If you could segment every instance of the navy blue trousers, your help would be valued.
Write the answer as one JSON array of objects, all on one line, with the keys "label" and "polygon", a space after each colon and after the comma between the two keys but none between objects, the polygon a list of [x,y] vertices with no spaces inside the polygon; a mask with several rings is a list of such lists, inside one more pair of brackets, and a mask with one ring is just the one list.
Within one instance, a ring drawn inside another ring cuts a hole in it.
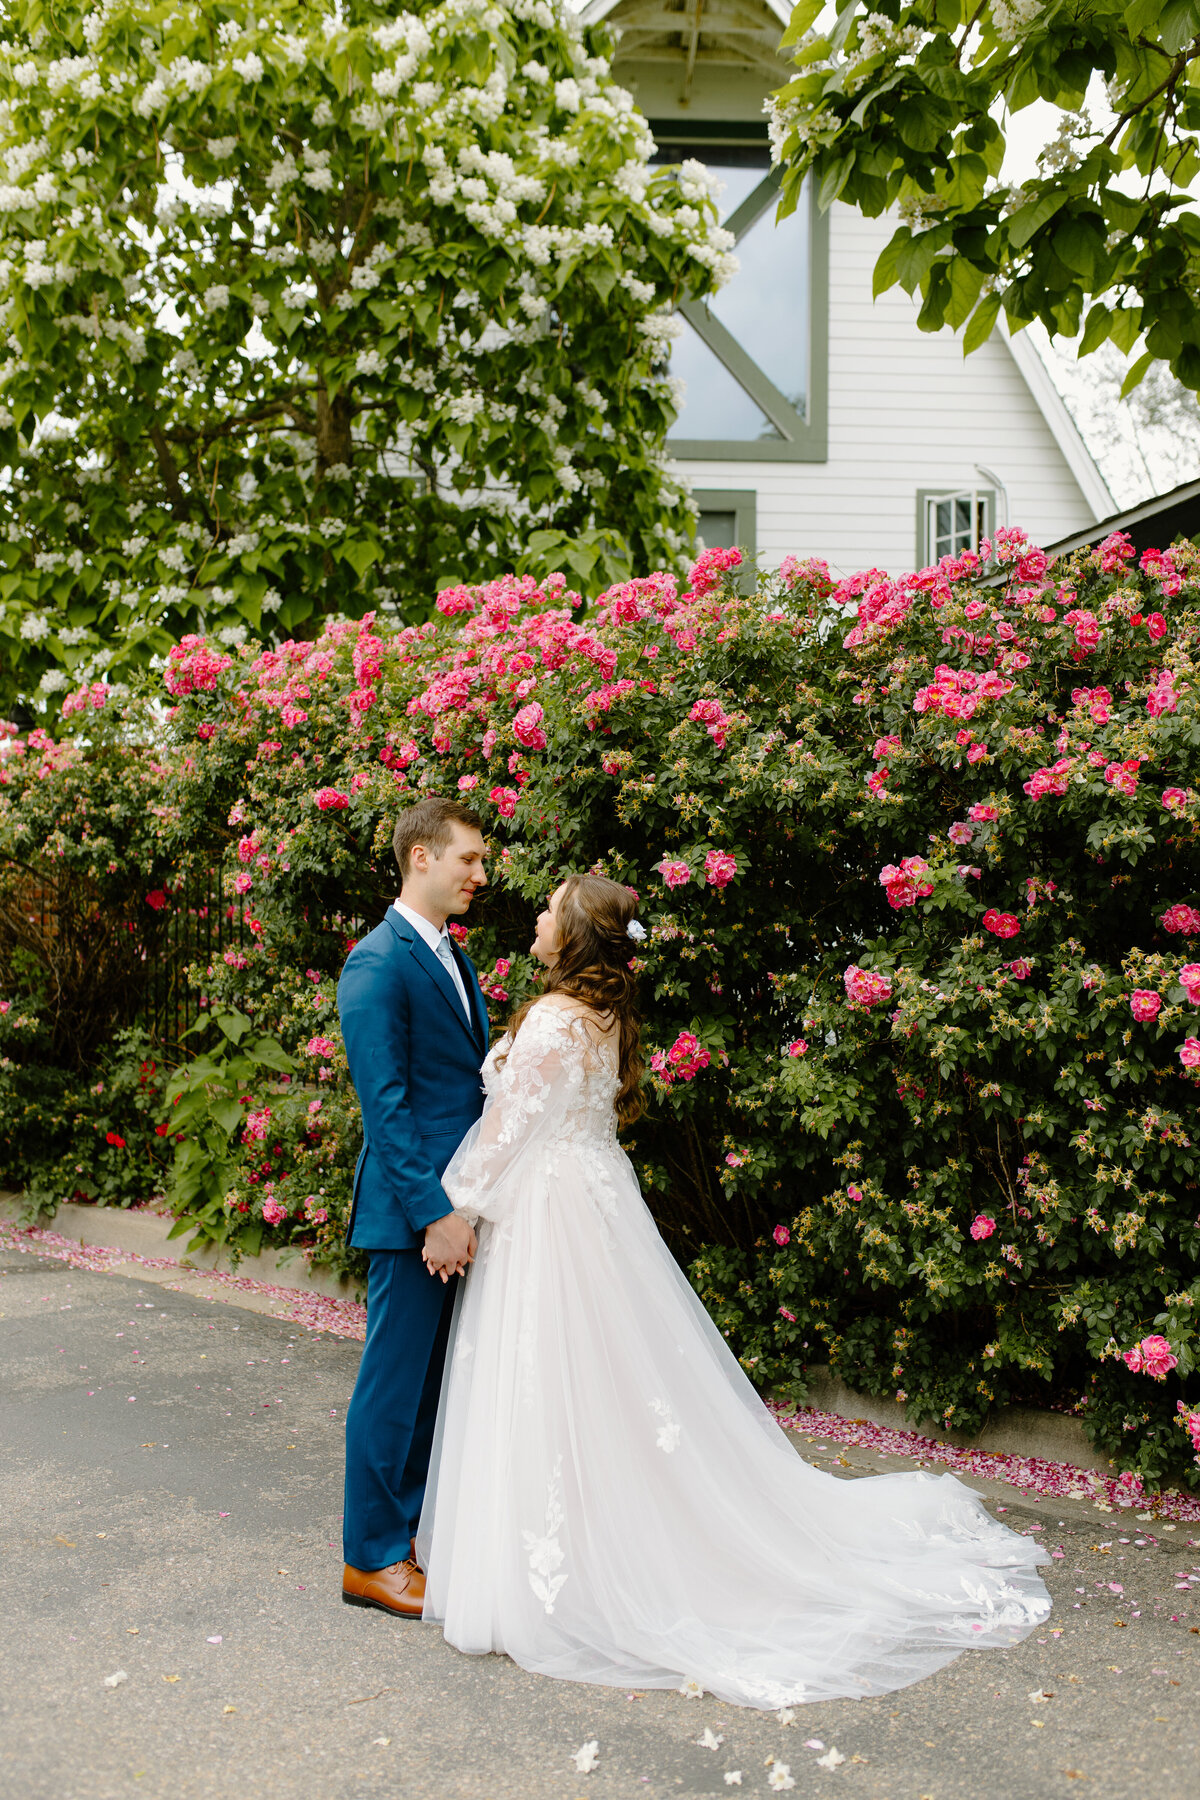
[{"label": "navy blue trousers", "polygon": [[444,1363],[457,1282],[445,1283],[429,1273],[418,1250],[370,1251],[366,1342],[346,1420],[346,1464],[343,1539],[345,1561],[354,1568],[371,1572],[407,1558],[418,1525],[427,1478]]}]

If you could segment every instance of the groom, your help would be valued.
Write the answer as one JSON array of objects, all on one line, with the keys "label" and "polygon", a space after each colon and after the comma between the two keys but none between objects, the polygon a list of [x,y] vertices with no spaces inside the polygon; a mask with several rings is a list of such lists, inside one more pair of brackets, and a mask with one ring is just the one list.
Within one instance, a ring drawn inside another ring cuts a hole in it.
[{"label": "groom", "polygon": [[392,839],[402,890],[380,924],[353,947],[338,982],[338,1005],[350,1071],[361,1106],[364,1144],[355,1172],[354,1199],[347,1242],[369,1252],[367,1335],[346,1422],[343,1601],[419,1619],[426,1586],[413,1547],[426,1483],[455,1288],[450,1276],[464,1273],[476,1250],[475,1232],[453,1210],[439,1180],[453,1153],[483,1109],[481,1067],[488,1041],[487,1012],[473,965],[448,935],[447,917],[466,912],[476,892],[486,885],[484,841],[477,816],[457,802],[430,796],[399,815]]}]

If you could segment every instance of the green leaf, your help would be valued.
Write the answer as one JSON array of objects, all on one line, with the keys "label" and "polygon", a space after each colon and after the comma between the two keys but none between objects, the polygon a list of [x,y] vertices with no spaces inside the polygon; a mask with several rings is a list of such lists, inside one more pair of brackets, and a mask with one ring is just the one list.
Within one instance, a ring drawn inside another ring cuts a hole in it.
[{"label": "green leaf", "polygon": [[245,1117],[245,1109],[236,1098],[232,1097],[214,1098],[209,1108],[210,1115],[228,1136],[232,1136],[242,1123]]},{"label": "green leaf", "polygon": [[788,25],[780,41],[780,49],[791,47],[798,42],[811,27],[824,9],[824,0],[797,0]]},{"label": "green leaf", "polygon": [[950,264],[950,292],[945,311],[946,322],[956,330],[965,324],[970,317],[983,284],[984,276],[982,271],[961,256],[956,256]]},{"label": "green leaf", "polygon": [[1065,191],[1046,192],[1017,210],[1008,220],[1007,228],[1009,243],[1016,249],[1024,247],[1039,229],[1051,219],[1066,203],[1068,196]]},{"label": "green leaf", "polygon": [[338,544],[338,555],[354,568],[356,574],[361,578],[368,567],[382,556],[381,546],[373,538],[361,537],[347,537]]},{"label": "green leaf", "polygon": [[1053,232],[1052,245],[1054,254],[1073,272],[1089,280],[1094,276],[1098,258],[1104,253],[1104,231],[1099,219],[1090,215],[1081,216],[1075,215],[1063,219]]},{"label": "green leaf", "polygon": [[830,161],[823,157],[818,161],[817,168],[821,173],[817,197],[819,210],[823,213],[829,210],[841,193],[854,166],[856,152],[852,150]]},{"label": "green leaf", "polygon": [[912,233],[908,226],[900,226],[876,261],[873,275],[872,298],[876,299],[900,280],[899,261],[901,249],[911,241]]},{"label": "green leaf", "polygon": [[1126,356],[1131,353],[1140,333],[1142,313],[1140,308],[1121,307],[1115,310],[1112,315],[1110,331],[1111,339]]},{"label": "green leaf", "polygon": [[259,1036],[252,1040],[246,1047],[247,1054],[254,1063],[286,1073],[295,1073],[298,1065],[277,1040],[266,1036]]},{"label": "green leaf", "polygon": [[911,238],[908,243],[897,247],[897,265],[902,286],[910,293],[922,282],[940,252],[950,242],[951,228],[949,224],[941,224]]},{"label": "green leaf", "polygon": [[1098,302],[1089,310],[1077,357],[1082,358],[1093,351],[1111,336],[1112,314],[1108,307]]},{"label": "green leaf", "polygon": [[1156,360],[1152,352],[1146,352],[1132,365],[1127,374],[1120,390],[1120,398],[1125,398],[1138,386],[1153,363]]},{"label": "green leaf", "polygon": [[963,353],[965,358],[990,338],[1000,311],[1001,301],[998,293],[993,292],[983,297],[966,326],[963,337]]},{"label": "green leaf", "polygon": [[1148,24],[1138,29],[1153,33],[1170,56],[1176,56],[1200,34],[1200,8],[1191,0],[1166,0],[1158,11],[1156,27]]},{"label": "green leaf", "polygon": [[232,1044],[239,1044],[253,1023],[248,1015],[233,1007],[219,1007],[211,1010],[209,1016],[211,1021]]}]

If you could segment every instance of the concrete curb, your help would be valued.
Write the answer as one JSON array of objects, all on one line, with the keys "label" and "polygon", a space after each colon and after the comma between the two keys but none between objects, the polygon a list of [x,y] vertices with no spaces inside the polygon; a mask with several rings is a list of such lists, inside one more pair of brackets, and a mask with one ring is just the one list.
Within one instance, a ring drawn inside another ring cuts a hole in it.
[{"label": "concrete curb", "polygon": [[[77,1243],[117,1249],[149,1258],[173,1258],[184,1271],[233,1273],[253,1281],[336,1299],[358,1299],[354,1283],[324,1270],[310,1270],[298,1254],[281,1262],[282,1252],[271,1250],[241,1259],[235,1269],[228,1251],[210,1246],[188,1253],[185,1236],[169,1240],[173,1217],[149,1208],[130,1210],[63,1202],[46,1227]],[[951,1446],[1055,1462],[1111,1475],[1117,1465],[1092,1449],[1078,1420],[1055,1412],[1013,1407],[1001,1408],[976,1437],[946,1430],[932,1419],[913,1425],[898,1402],[872,1398],[853,1389],[824,1367],[811,1370],[807,1403],[812,1409],[850,1420],[863,1420],[894,1430],[913,1430]],[[22,1209],[20,1195],[0,1194],[0,1217],[15,1219]]]},{"label": "concrete curb", "polygon": [[1062,1463],[1112,1476],[1116,1468],[1115,1462],[1102,1456],[1089,1443],[1079,1419],[1062,1414],[1030,1408],[1000,1407],[977,1436],[946,1430],[935,1421],[925,1420],[916,1425],[906,1417],[904,1407],[897,1402],[872,1398],[854,1390],[827,1369],[819,1366],[809,1373],[807,1406],[842,1418],[862,1420],[894,1430],[913,1431],[955,1447]]},{"label": "concrete curb", "polygon": [[[337,1299],[353,1300],[360,1296],[354,1283],[327,1270],[309,1268],[302,1255],[269,1250],[241,1259],[236,1266],[227,1249],[210,1245],[188,1252],[186,1234],[171,1240],[168,1235],[176,1220],[170,1215],[148,1207],[135,1210],[62,1202],[52,1218],[39,1218],[39,1225],[83,1246],[102,1246],[149,1258],[173,1258],[186,1270],[224,1272],[267,1284]],[[21,1212],[21,1196],[0,1193],[0,1217],[16,1220]]]}]

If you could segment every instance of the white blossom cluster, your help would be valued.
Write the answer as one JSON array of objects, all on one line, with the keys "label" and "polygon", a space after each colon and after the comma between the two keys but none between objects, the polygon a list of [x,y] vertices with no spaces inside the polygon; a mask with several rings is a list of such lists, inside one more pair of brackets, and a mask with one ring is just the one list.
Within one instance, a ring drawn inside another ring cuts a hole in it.
[{"label": "white blossom cluster", "polygon": [[1013,42],[1026,35],[1045,10],[1045,0],[992,0],[991,17],[996,37],[1002,42]]},{"label": "white blossom cluster", "polygon": [[[447,492],[481,496],[493,479],[459,477],[498,433],[551,473],[556,494],[536,506],[514,491],[512,517],[548,521],[564,498],[604,488],[598,454],[613,455],[627,429],[626,396],[669,392],[654,369],[679,326],[666,305],[677,290],[711,291],[736,269],[732,236],[717,224],[711,174],[698,162],[654,171],[651,134],[602,57],[589,57],[577,17],[561,0],[454,0],[362,27],[327,9],[280,0],[276,18],[245,6],[209,35],[209,12],[195,0],[178,0],[168,21],[144,13],[131,40],[127,0],[99,0],[79,37],[0,42],[0,338],[11,332],[0,370],[0,429],[12,426],[16,396],[51,392],[54,360],[86,415],[94,370],[132,394],[133,369],[151,359],[162,371],[162,401],[200,423],[222,450],[194,477],[180,449],[181,478],[205,524],[162,504],[157,463],[147,454],[139,485],[112,543],[127,573],[108,598],[139,615],[205,613],[219,631],[237,634],[236,566],[286,542],[311,545],[384,528],[379,479],[411,456],[445,471]],[[114,473],[86,429],[77,447],[38,401],[38,455],[54,452],[83,503],[38,529],[36,575],[82,568],[93,490],[110,498]],[[302,393],[324,359],[369,411],[331,449],[271,401],[274,393]],[[577,293],[595,266],[614,270],[607,302],[630,349],[627,371],[594,352]],[[114,109],[130,146],[147,145],[137,202],[157,223],[148,234],[103,182]],[[289,133],[256,138],[245,129],[247,108],[266,115],[286,91]],[[265,418],[253,444],[219,438],[220,412]],[[475,262],[502,244],[512,268],[502,287],[472,279]],[[50,356],[22,325],[32,305],[63,337]],[[41,643],[45,606],[25,612],[26,643]],[[277,612],[284,596],[270,588],[261,608]],[[665,504],[681,505],[662,474]],[[446,245],[459,259],[447,277]]]}]

